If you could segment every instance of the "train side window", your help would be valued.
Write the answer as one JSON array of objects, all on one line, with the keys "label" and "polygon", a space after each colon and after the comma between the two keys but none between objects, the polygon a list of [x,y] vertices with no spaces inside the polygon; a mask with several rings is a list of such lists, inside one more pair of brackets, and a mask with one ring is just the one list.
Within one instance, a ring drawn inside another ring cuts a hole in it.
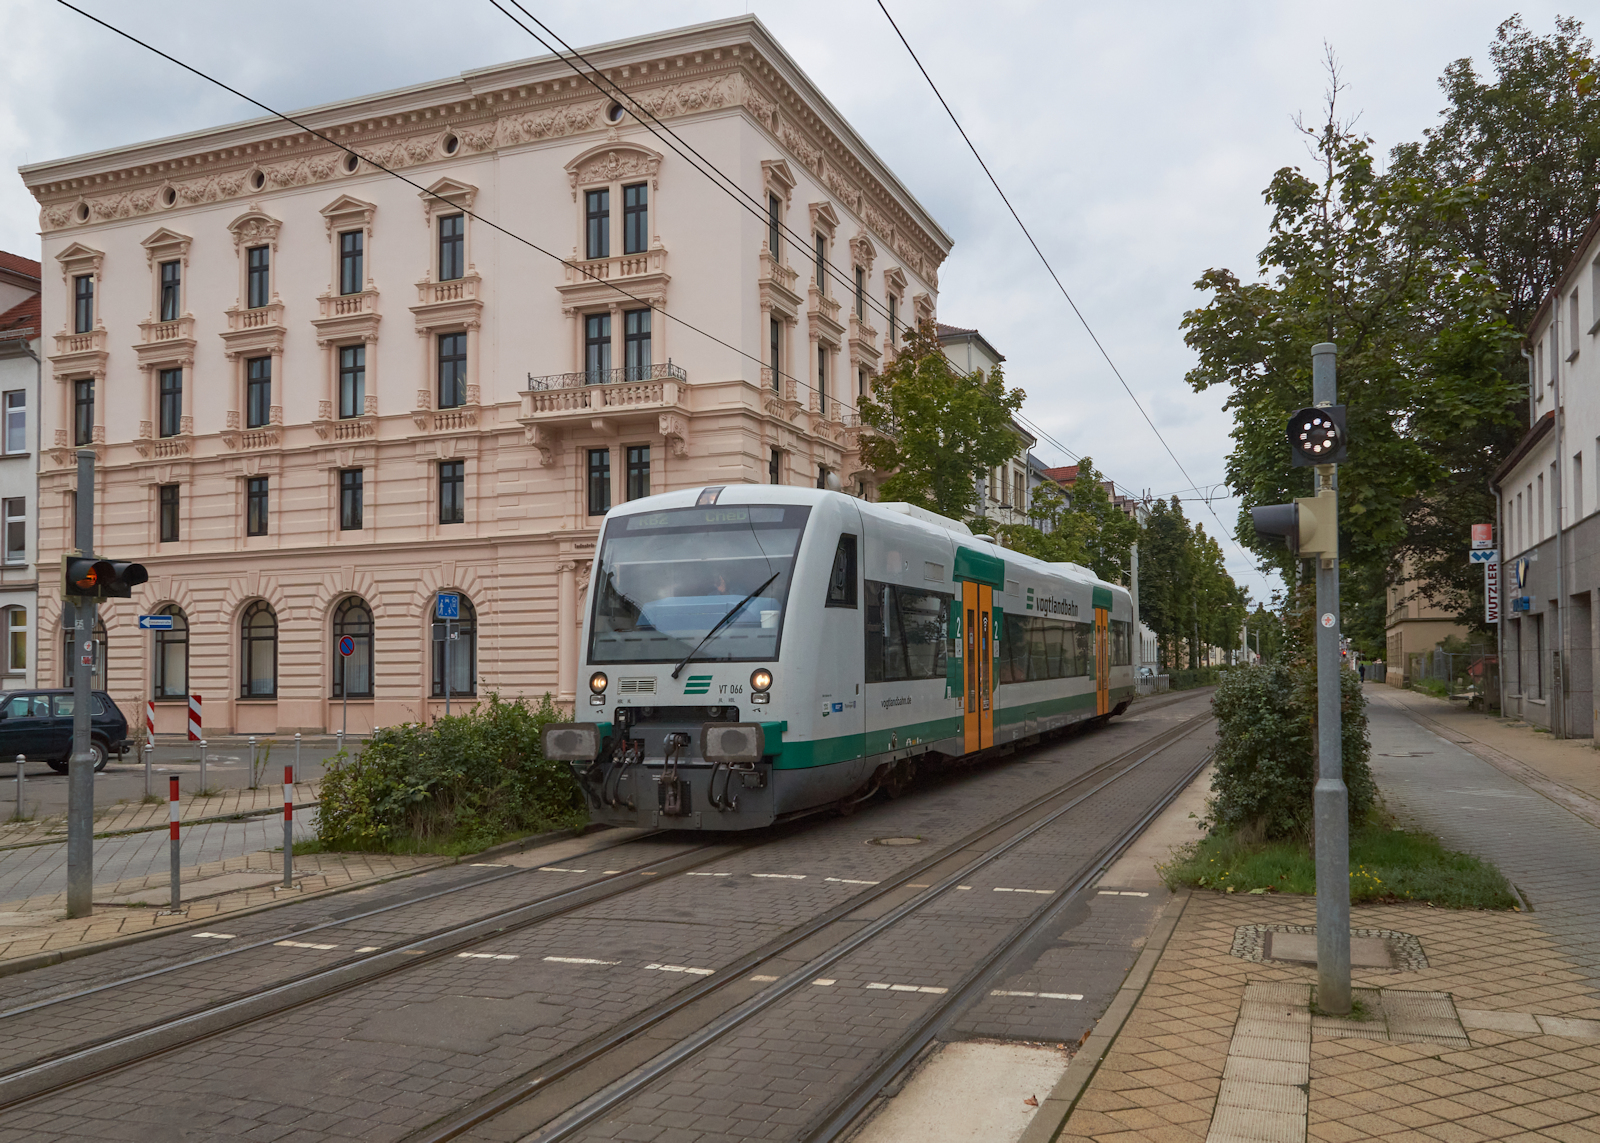
[{"label": "train side window", "polygon": [[826,607],[857,608],[857,536],[845,534],[840,537],[829,580]]}]

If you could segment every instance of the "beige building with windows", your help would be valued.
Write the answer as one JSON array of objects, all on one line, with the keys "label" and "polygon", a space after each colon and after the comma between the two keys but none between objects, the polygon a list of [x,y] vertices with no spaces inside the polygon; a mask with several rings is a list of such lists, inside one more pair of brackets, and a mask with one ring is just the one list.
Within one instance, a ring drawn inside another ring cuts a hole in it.
[{"label": "beige building with windows", "polygon": [[[433,616],[441,590],[462,595],[451,685],[457,704],[488,694],[573,696],[582,600],[599,524],[612,503],[686,486],[767,481],[871,490],[875,474],[860,471],[852,400],[880,369],[901,323],[932,317],[948,237],[752,16],[586,49],[598,69],[739,186],[728,195],[673,149],[560,60],[544,57],[302,112],[296,118],[334,142],[270,118],[23,168],[41,208],[46,353],[40,409],[40,560],[51,567],[69,542],[76,445],[98,454],[96,551],[146,563],[151,580],[133,600],[104,606],[108,690],[132,709],[153,692],[159,731],[179,731],[185,695],[202,694],[207,729],[266,732],[338,726],[346,698],[352,732],[442,711],[447,683]],[[64,670],[58,589],[45,575],[38,638],[41,682],[59,683]],[[140,612],[173,613],[175,631],[154,639],[135,625]]]}]

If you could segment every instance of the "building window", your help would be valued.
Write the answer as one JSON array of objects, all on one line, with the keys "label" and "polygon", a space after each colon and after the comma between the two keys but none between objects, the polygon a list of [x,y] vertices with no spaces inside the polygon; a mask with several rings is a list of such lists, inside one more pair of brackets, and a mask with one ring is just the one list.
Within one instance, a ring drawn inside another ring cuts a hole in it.
[{"label": "building window", "polygon": [[28,613],[23,607],[8,608],[6,625],[7,637],[8,671],[15,673],[26,671],[28,663],[28,644],[29,640]]},{"label": "building window", "polygon": [[602,384],[609,380],[611,365],[611,319],[609,313],[587,315],[585,319],[585,368],[587,384]]},{"label": "building window", "polygon": [[771,317],[770,322],[770,344],[772,377],[774,389],[781,392],[783,388],[781,378],[782,322],[776,317]]},{"label": "building window", "polygon": [[828,470],[826,466],[818,464],[817,472],[816,489],[827,489],[827,482]]},{"label": "building window", "polygon": [[464,246],[464,214],[453,214],[439,218],[439,280],[444,281],[460,279],[465,275]]},{"label": "building window", "polygon": [[855,268],[855,314],[858,321],[864,320],[865,289],[865,269],[857,264]]},{"label": "building window", "polygon": [[434,618],[432,625],[432,654],[431,695],[436,698],[444,697],[447,650],[449,659],[448,670],[451,696],[471,696],[475,694],[476,668],[476,627],[474,607],[465,595],[459,595],[459,619],[445,620]]},{"label": "building window", "polygon": [[340,508],[340,530],[360,530],[363,526],[363,469],[346,469],[339,472]]},{"label": "building window", "polygon": [[1020,471],[1014,473],[1013,482],[1013,494],[1012,505],[1014,509],[1020,512],[1026,508],[1025,477]]},{"label": "building window", "polygon": [[361,292],[364,286],[364,231],[357,230],[340,233],[339,238],[340,280],[340,293],[347,295]]},{"label": "building window", "polygon": [[362,416],[365,410],[365,344],[340,347],[339,353],[339,415],[342,420]]},{"label": "building window", "polygon": [[241,621],[241,698],[276,698],[277,637],[277,621],[272,607],[265,600],[256,600],[244,611]]},{"label": "building window", "polygon": [[94,322],[94,281],[92,275],[80,275],[73,278],[74,320],[74,333],[87,333],[92,331]]},{"label": "building window", "polygon": [[624,254],[644,253],[648,248],[649,241],[647,184],[642,183],[623,186],[624,204]]},{"label": "building window", "polygon": [[627,453],[626,499],[631,501],[649,496],[651,491],[650,476],[650,446],[628,446]]},{"label": "building window", "polygon": [[817,392],[819,403],[819,410],[826,412],[825,403],[827,395],[827,376],[828,350],[826,346],[819,344],[817,367]]},{"label": "building window", "polygon": [[[333,665],[332,698],[372,698],[373,621],[370,610],[362,599],[353,596],[341,601],[335,612],[333,627]],[[354,653],[346,657],[338,652],[338,643],[345,636],[350,636],[354,644]]]},{"label": "building window", "polygon": [[5,452],[10,455],[27,453],[26,414],[26,390],[16,390],[4,393],[5,427]]},{"label": "building window", "polygon": [[827,296],[826,274],[826,249],[827,241],[825,236],[819,232],[815,234],[815,271],[816,283],[819,294]]},{"label": "building window", "polygon": [[160,296],[159,301],[159,321],[170,322],[178,319],[181,311],[181,264],[178,260],[160,263],[159,270]]},{"label": "building window", "polygon": [[858,397],[865,397],[866,383],[866,378],[867,374],[865,369],[862,368],[858,370]]},{"label": "building window", "polygon": [[159,518],[159,541],[163,543],[179,541],[180,535],[180,499],[179,486],[175,484],[159,485],[158,492]]},{"label": "building window", "polygon": [[177,435],[181,431],[182,405],[182,383],[183,373],[181,368],[161,370],[159,374],[159,436],[166,437]]},{"label": "building window", "polygon": [[585,192],[586,258],[591,259],[609,257],[609,188]]},{"label": "building window", "polygon": [[156,614],[171,616],[173,621],[171,630],[155,630],[155,665],[154,698],[184,698],[187,694],[187,679],[189,663],[189,646],[186,616],[180,607],[170,604],[159,609]]},{"label": "building window", "polygon": [[781,483],[781,462],[782,454],[780,449],[773,447],[770,451],[768,468],[769,484],[776,485]]},{"label": "building window", "polygon": [[271,369],[272,361],[270,357],[260,357],[247,360],[246,424],[248,428],[257,428],[267,425],[270,421],[271,393]]},{"label": "building window", "polygon": [[777,262],[782,263],[781,206],[779,197],[775,194],[769,193],[768,198],[768,240],[770,256]]},{"label": "building window", "polygon": [[625,311],[625,357],[626,379],[630,381],[647,380],[651,377],[651,309]]},{"label": "building window", "polygon": [[74,444],[79,446],[92,444],[94,421],[95,381],[86,379],[74,382]]},{"label": "building window", "polygon": [[608,512],[611,505],[611,487],[610,458],[608,449],[589,449],[588,454],[588,515],[599,516]]},{"label": "building window", "polygon": [[464,523],[464,461],[444,461],[438,465],[439,479],[439,523],[444,524]]},{"label": "building window", "polygon": [[270,286],[270,249],[266,245],[247,249],[247,308],[259,308],[268,305],[271,297]]},{"label": "building window", "polygon": [[890,330],[891,348],[897,346],[899,338],[898,329],[898,297],[891,293],[888,297],[888,317]]},{"label": "building window", "polygon": [[442,409],[458,407],[466,403],[467,369],[467,334],[462,332],[438,335],[438,407]]},{"label": "building window", "polygon": [[27,563],[27,502],[25,497],[3,499],[4,528],[4,559],[7,564]]},{"label": "building window", "polygon": [[254,537],[268,535],[269,477],[252,477],[247,479],[246,495],[247,499],[247,535]]}]

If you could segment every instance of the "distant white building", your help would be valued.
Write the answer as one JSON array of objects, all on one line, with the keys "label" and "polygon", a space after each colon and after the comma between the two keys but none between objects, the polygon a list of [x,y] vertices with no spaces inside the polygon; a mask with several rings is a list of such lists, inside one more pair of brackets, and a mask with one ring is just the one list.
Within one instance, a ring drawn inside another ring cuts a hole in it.
[{"label": "distant white building", "polygon": [[11,689],[35,686],[35,633],[37,621],[37,515],[38,405],[41,341],[40,262],[0,250],[0,632],[3,636],[1,688]]}]

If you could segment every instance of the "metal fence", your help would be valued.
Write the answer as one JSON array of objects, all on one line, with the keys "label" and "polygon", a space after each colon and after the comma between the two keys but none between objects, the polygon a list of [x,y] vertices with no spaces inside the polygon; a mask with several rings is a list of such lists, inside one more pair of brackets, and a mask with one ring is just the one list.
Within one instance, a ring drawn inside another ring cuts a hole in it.
[{"label": "metal fence", "polygon": [[1500,687],[1498,654],[1487,647],[1477,646],[1463,652],[1446,652],[1440,647],[1428,652],[1410,654],[1407,669],[1407,680],[1414,685],[1421,682],[1443,683],[1449,697],[1467,700],[1471,706],[1498,711]]}]

